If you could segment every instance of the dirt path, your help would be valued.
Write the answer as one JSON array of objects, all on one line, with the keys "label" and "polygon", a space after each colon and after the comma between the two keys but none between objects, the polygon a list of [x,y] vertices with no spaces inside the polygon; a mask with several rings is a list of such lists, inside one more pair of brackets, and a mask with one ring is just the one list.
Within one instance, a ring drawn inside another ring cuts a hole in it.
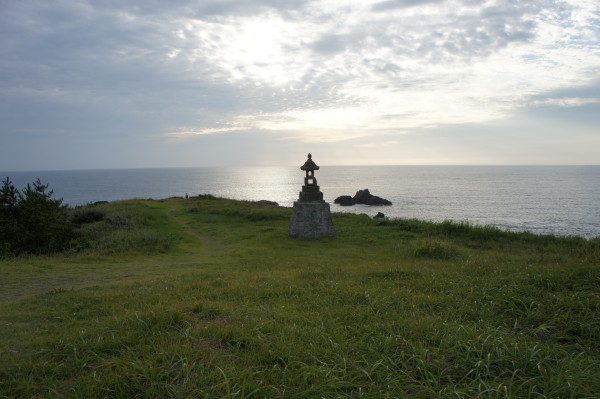
[{"label": "dirt path", "polygon": [[171,219],[182,228],[185,233],[195,238],[201,246],[203,256],[209,256],[222,255],[227,249],[226,245],[216,239],[212,236],[207,234],[201,234],[198,230],[202,228],[201,224],[186,220],[182,220],[182,218],[177,216],[174,211],[167,213]]}]

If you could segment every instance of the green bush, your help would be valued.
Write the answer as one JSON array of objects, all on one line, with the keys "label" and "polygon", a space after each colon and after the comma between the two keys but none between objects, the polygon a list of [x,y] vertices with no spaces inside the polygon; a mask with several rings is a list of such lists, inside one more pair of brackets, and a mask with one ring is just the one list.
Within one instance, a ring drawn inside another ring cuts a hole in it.
[{"label": "green bush", "polygon": [[201,194],[197,196],[198,199],[209,200],[217,200],[218,198],[211,194]]},{"label": "green bush", "polygon": [[57,252],[65,249],[69,242],[74,237],[74,227],[67,214],[67,206],[62,204],[62,199],[52,199],[53,191],[48,191],[48,185],[42,184],[38,178],[32,185],[28,184],[22,192],[15,188],[8,176],[0,189],[0,244],[3,253],[8,252],[15,254],[24,253],[31,253],[36,254]]},{"label": "green bush", "polygon": [[442,260],[449,260],[454,259],[460,256],[460,252],[453,246],[447,243],[435,240],[426,239],[424,240],[419,240],[414,246],[413,252],[415,256],[419,257],[435,259]]},{"label": "green bush", "polygon": [[0,260],[4,260],[12,258],[14,255],[12,251],[11,252],[11,247],[9,243],[7,242],[0,242]]},{"label": "green bush", "polygon": [[117,214],[106,218],[106,223],[112,226],[117,227],[126,227],[134,225],[134,224],[130,217]]},{"label": "green bush", "polygon": [[76,224],[81,224],[90,223],[103,220],[106,215],[106,211],[102,209],[92,208],[87,207],[83,208],[77,208],[72,212],[71,220]]}]

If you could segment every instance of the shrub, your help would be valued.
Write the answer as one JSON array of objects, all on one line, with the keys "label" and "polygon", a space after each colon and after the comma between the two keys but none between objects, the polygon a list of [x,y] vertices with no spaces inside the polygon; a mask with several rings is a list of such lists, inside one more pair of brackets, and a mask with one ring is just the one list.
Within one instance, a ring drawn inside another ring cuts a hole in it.
[{"label": "shrub", "polygon": [[4,260],[12,258],[14,255],[12,251],[11,252],[11,247],[9,243],[8,242],[0,241],[0,260]]},{"label": "shrub", "polygon": [[106,211],[102,209],[92,208],[87,207],[85,208],[77,208],[72,212],[71,220],[76,224],[81,224],[90,223],[103,220],[106,215]]},{"label": "shrub", "polygon": [[426,240],[421,240],[414,245],[414,250],[413,252],[415,256],[434,259],[443,260],[448,260],[453,259],[459,256],[460,252],[454,247],[449,244],[440,241],[428,239]]},{"label": "shrub", "polygon": [[130,217],[117,214],[106,218],[106,223],[112,226],[117,227],[126,227],[134,225]]},{"label": "shrub", "polygon": [[206,200],[217,200],[218,198],[211,194],[200,194],[196,197],[199,199]]}]

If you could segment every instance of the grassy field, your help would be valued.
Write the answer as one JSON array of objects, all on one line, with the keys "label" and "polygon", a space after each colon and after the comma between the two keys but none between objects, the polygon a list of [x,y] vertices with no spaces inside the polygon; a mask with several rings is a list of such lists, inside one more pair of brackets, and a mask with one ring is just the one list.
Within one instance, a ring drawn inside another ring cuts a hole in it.
[{"label": "grassy field", "polygon": [[0,398],[203,398],[359,398],[600,398],[600,240],[509,233],[492,228],[452,222],[434,224],[412,220],[375,221],[364,215],[334,214],[338,237],[319,239],[294,239],[287,237],[290,209],[204,196],[186,199],[124,201],[96,206],[107,213],[103,220],[80,225],[80,237],[68,253],[51,256],[21,257],[0,261]]}]

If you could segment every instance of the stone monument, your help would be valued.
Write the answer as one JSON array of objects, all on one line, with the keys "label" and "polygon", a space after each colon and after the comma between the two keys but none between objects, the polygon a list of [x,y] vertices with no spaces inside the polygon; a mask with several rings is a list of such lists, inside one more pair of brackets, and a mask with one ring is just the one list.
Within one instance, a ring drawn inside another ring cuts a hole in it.
[{"label": "stone monument", "polygon": [[289,229],[289,235],[294,238],[307,237],[323,237],[336,235],[331,216],[330,205],[323,200],[323,194],[320,190],[313,172],[320,169],[312,159],[312,155],[309,152],[307,161],[300,169],[306,171],[302,190],[299,194],[299,200],[294,202]]}]

